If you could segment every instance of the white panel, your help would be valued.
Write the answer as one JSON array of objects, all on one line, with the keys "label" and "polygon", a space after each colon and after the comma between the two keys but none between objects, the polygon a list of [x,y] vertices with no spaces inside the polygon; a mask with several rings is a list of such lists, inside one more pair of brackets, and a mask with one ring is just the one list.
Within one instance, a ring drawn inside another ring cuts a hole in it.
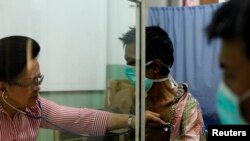
[{"label": "white panel", "polygon": [[107,0],[1,0],[0,3],[0,36],[1,38],[8,35],[26,35],[31,37],[38,41],[41,47],[41,51],[39,57],[41,73],[45,75],[44,83],[42,85],[42,90],[45,91],[90,90],[100,90],[105,88],[105,84],[106,74],[105,69],[106,63],[107,15]]},{"label": "white panel", "polygon": [[125,64],[124,53],[123,45],[121,41],[117,38],[129,30],[129,27],[133,27],[135,26],[136,18],[136,7],[135,3],[130,2],[127,0],[107,0],[108,2],[108,23],[107,27],[108,31],[108,57],[108,64]]}]

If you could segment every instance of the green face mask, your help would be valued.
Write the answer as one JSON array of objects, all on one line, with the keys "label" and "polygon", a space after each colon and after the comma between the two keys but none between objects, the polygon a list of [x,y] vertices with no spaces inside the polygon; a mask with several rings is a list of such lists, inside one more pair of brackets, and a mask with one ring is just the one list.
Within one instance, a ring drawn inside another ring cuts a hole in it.
[{"label": "green face mask", "polygon": [[[135,68],[132,66],[127,66],[125,69],[125,74],[129,80],[131,84],[135,87],[136,83],[136,81]],[[145,78],[145,83],[144,81],[145,85],[145,91],[148,92],[151,88],[154,82],[162,82],[167,80],[168,79],[170,78],[168,77],[160,79],[153,79]],[[174,85],[176,83],[173,83],[173,87]],[[170,80],[173,81],[173,79]]]},{"label": "green face mask", "polygon": [[217,93],[216,101],[218,112],[219,117],[222,124],[247,124],[247,123],[242,116],[240,110],[240,102],[249,97],[250,95],[250,91],[248,91],[240,97],[236,97],[238,96],[232,92],[226,85],[227,84],[222,83],[219,88],[219,90]]},{"label": "green face mask", "polygon": [[[132,66],[127,66],[125,69],[125,74],[132,85],[135,87],[136,83],[136,81],[135,68]],[[145,91],[148,92],[151,88],[153,84],[153,81],[147,78],[145,78],[145,83],[144,81],[145,85]]]}]

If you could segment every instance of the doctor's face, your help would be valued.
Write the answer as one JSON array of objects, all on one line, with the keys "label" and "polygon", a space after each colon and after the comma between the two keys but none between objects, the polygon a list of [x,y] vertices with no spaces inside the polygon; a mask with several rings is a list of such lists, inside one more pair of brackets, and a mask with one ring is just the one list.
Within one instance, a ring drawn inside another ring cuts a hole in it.
[{"label": "doctor's face", "polygon": [[15,107],[19,108],[23,108],[32,106],[36,103],[40,89],[40,85],[42,81],[43,77],[40,73],[40,70],[38,61],[35,59],[33,59],[29,61],[27,66],[25,68],[11,84],[7,84],[6,87],[6,95],[8,96],[6,100],[12,105]]},{"label": "doctor's face", "polygon": [[223,40],[222,46],[220,54],[220,65],[223,71],[223,75],[225,83],[226,83],[233,92],[239,95],[239,96],[245,92],[249,89],[250,89],[250,60],[246,55],[244,48],[245,45],[243,41],[239,38],[234,38],[230,40]]}]

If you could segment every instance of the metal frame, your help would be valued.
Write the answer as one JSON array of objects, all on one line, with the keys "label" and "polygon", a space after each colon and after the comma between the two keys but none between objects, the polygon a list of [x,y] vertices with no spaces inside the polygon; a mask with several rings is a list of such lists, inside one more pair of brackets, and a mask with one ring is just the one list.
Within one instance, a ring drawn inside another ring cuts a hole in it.
[{"label": "metal frame", "polygon": [[146,0],[130,0],[128,1],[135,2],[137,6],[136,13],[136,62],[136,87],[137,85],[136,89],[136,123],[135,134],[136,132],[135,140],[138,141],[145,141],[145,93],[146,95],[145,89],[145,85],[144,81],[145,77],[145,28],[146,14],[145,10],[146,4]]}]

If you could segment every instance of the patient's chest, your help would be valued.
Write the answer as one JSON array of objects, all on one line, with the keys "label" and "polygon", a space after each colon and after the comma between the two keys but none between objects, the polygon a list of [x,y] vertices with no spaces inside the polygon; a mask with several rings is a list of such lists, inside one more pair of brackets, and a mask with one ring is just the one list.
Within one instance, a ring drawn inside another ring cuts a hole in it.
[{"label": "patient's chest", "polygon": [[[160,114],[162,119],[166,122],[169,122],[170,120],[170,106],[172,104],[166,101],[159,102],[155,103],[153,103],[149,100],[146,100],[146,110],[149,110]],[[157,127],[147,127],[146,130],[146,141],[168,141],[170,136],[170,132],[166,132],[163,127],[164,126],[161,126]]]},{"label": "patient's chest", "polygon": [[170,109],[171,109],[170,107],[172,103],[172,99],[171,101],[167,100],[157,101],[158,102],[153,102],[149,99],[146,99],[146,110],[149,110],[153,112],[159,113],[161,115],[161,119],[162,119],[167,122],[169,122],[170,118],[169,119],[170,115]]}]

